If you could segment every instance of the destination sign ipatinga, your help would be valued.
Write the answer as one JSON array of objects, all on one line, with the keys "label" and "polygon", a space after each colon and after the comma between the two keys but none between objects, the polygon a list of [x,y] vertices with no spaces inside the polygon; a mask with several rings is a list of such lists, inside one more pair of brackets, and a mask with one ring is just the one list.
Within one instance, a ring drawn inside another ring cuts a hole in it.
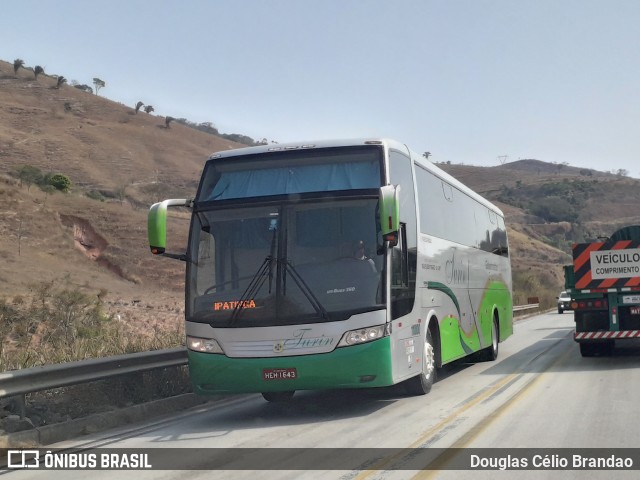
[{"label": "destination sign ipatinga", "polygon": [[233,310],[239,307],[245,309],[251,309],[256,308],[256,303],[252,298],[251,300],[237,301],[214,302],[213,307],[214,311]]}]

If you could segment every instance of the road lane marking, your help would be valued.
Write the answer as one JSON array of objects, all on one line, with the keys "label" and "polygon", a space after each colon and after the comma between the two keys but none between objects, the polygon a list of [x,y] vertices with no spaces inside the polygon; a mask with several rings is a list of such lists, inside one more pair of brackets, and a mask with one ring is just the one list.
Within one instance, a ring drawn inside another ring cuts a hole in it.
[{"label": "road lane marking", "polygon": [[[423,433],[404,450],[423,448],[431,442],[439,440],[441,436],[437,438],[437,434],[443,431],[459,418],[462,414],[480,403],[493,399],[523,377],[527,366],[569,338],[568,334],[552,343],[552,344],[519,368],[517,372],[512,373],[501,379],[495,381],[477,394],[470,397],[463,402],[460,407],[438,423]],[[389,465],[394,465],[407,457],[408,453],[400,452],[396,454],[380,460],[367,470],[362,471],[352,480],[363,480],[386,469]],[[496,419],[498,415],[485,417],[478,425],[473,427],[449,448],[463,448],[457,444],[463,445],[470,443],[483,429]],[[413,479],[425,479],[438,472],[437,466],[446,465],[450,460],[445,452],[427,465],[433,466],[437,469],[420,471]],[[544,372],[530,381],[519,391],[497,408],[502,409],[511,405],[520,394],[530,386],[537,382]],[[567,351],[555,360],[546,368],[545,372],[573,350],[567,349]],[[475,430],[479,425],[483,425],[482,430]],[[473,432],[475,432],[472,437],[467,437]]]},{"label": "road lane marking", "polygon": [[[542,372],[535,376],[503,403],[499,405],[488,415],[481,420],[447,449],[462,449],[467,447],[482,433],[493,423],[513,407],[520,401],[524,399],[526,394],[530,393],[535,385],[539,383],[542,378],[546,378],[551,368],[565,359],[569,355],[573,353],[573,350],[568,349],[555,360]],[[428,470],[423,470],[419,472],[410,479],[415,480],[426,480],[431,479],[458,454],[460,453],[456,450],[454,454],[446,451],[432,462],[428,465],[435,467]]]},{"label": "road lane marking", "polygon": [[[501,388],[523,374],[521,373],[513,373],[502,379],[495,382],[486,388],[479,394],[471,397],[452,413],[435,425],[419,436],[417,440],[410,444],[406,449],[418,448],[426,443],[428,439],[434,436],[445,428],[449,424],[458,418],[463,413],[479,403],[490,397]],[[385,467],[392,465],[408,455],[405,453],[401,452],[397,454],[386,458],[373,465],[370,469],[363,471],[358,475],[352,478],[354,480],[362,480],[381,470],[385,470]]]}]

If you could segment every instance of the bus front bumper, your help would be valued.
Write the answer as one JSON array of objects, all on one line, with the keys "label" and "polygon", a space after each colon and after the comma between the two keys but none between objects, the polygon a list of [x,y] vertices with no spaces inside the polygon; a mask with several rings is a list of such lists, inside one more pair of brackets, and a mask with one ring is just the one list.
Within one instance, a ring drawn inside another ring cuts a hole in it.
[{"label": "bus front bumper", "polygon": [[226,393],[240,393],[351,388],[363,388],[389,386],[393,384],[390,337],[385,337],[379,340],[360,345],[337,348],[329,353],[298,356],[255,358],[230,358],[224,355],[188,351],[190,375],[195,393],[202,395]]}]

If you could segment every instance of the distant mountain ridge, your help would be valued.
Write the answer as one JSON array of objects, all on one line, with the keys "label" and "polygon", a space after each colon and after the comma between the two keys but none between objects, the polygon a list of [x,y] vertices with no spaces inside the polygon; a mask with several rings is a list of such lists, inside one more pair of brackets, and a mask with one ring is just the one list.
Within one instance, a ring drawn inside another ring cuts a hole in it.
[{"label": "distant mountain ridge", "polygon": [[543,173],[550,174],[563,171],[586,176],[610,176],[611,174],[606,172],[602,172],[592,169],[571,166],[565,163],[550,163],[535,159],[523,159],[506,163],[501,166],[507,169],[539,174]]}]

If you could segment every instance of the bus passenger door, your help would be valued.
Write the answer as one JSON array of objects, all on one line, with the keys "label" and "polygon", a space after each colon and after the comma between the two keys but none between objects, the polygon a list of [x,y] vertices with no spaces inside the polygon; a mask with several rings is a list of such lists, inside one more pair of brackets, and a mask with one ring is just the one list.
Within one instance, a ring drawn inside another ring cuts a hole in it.
[{"label": "bus passenger door", "polygon": [[415,249],[408,248],[405,222],[401,223],[397,245],[391,249],[391,270],[390,275],[391,297],[391,313],[393,321],[393,337],[395,341],[393,353],[394,377],[400,379],[416,375],[420,371],[422,364],[423,335],[421,331],[421,323],[413,313],[415,300],[415,267],[416,261],[410,257],[416,254]]}]

